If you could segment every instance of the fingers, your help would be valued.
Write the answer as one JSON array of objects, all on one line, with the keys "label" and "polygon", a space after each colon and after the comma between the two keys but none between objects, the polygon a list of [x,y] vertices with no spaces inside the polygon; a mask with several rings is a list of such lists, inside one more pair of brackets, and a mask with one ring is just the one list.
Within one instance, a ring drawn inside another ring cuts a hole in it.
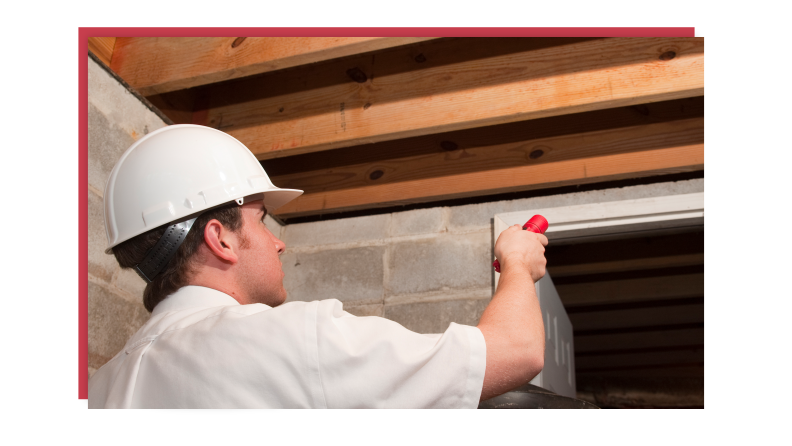
[{"label": "fingers", "polygon": [[543,246],[547,246],[549,242],[548,238],[543,234],[538,234],[538,238],[540,242]]}]

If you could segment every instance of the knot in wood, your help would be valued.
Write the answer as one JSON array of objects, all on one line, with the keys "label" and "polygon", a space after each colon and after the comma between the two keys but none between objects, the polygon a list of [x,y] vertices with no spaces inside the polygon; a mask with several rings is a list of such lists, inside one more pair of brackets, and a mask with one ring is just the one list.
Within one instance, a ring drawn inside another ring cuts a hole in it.
[{"label": "knot in wood", "polygon": [[233,42],[231,46],[233,47],[231,48],[235,48],[242,44],[246,38],[247,37],[237,37]]},{"label": "knot in wood", "polygon": [[369,177],[372,180],[376,180],[380,178],[384,175],[384,172],[381,170],[376,170],[372,172],[371,173]]},{"label": "knot in wood", "polygon": [[421,53],[414,58],[415,62],[420,63],[422,63],[426,61],[427,60],[425,56]]},{"label": "knot in wood", "polygon": [[673,59],[676,57],[676,53],[673,51],[669,51],[662,53],[659,57],[660,60],[664,61],[668,61]]},{"label": "knot in wood", "polygon": [[440,143],[442,150],[447,151],[453,151],[457,149],[458,145],[455,143],[451,141],[443,141]]},{"label": "knot in wood", "polygon": [[359,83],[363,83],[368,80],[367,76],[363,71],[356,67],[346,70],[347,76],[351,78],[355,82]]}]

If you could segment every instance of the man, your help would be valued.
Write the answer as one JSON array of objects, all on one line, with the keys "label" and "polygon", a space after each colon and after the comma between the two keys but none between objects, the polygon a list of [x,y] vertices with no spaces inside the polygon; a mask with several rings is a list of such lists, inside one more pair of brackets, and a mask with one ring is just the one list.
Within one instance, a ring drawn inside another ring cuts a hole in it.
[{"label": "man", "polygon": [[151,133],[133,144],[122,156],[109,176],[104,197],[108,249],[124,268],[134,268],[145,282],[144,305],[152,314],[150,320],[128,341],[123,350],[95,373],[89,381],[89,408],[395,408],[400,407],[475,408],[480,400],[491,398],[528,382],[544,367],[544,329],[534,285],[545,273],[544,236],[512,227],[501,233],[494,250],[502,268],[498,289],[476,328],[453,323],[443,334],[418,334],[382,317],[356,317],[344,311],[337,299],[287,303],[280,258],[286,247],[264,224],[266,214],[300,195],[303,191],[275,188],[256,158],[240,142],[223,132],[196,125],[174,125]]}]

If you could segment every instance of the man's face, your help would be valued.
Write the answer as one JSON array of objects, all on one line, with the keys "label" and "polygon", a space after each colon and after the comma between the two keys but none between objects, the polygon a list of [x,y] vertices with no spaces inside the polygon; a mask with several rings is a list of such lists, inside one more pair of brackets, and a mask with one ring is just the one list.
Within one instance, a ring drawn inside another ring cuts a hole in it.
[{"label": "man's face", "polygon": [[245,203],[241,208],[243,219],[242,233],[247,243],[243,243],[239,253],[239,285],[246,293],[249,299],[249,303],[263,303],[272,307],[282,304],[285,300],[287,295],[283,285],[283,279],[284,275],[279,257],[285,250],[285,244],[271,233],[263,221],[267,211],[263,205],[263,201],[254,201],[249,203]]}]

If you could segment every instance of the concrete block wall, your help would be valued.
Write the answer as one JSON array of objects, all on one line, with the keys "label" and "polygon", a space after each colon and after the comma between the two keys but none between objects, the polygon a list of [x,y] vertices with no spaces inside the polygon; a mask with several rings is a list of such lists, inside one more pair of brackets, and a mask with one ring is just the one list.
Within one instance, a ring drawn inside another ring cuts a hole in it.
[{"label": "concrete block wall", "polygon": [[103,196],[105,184],[114,165],[123,152],[139,138],[151,131],[156,130],[167,125],[92,59],[88,59],[88,68],[88,282],[88,335],[89,375],[114,356],[126,342],[148,319],[149,314],[142,305],[142,292],[146,284],[131,270],[121,270],[113,256],[104,254],[107,243],[103,220]]},{"label": "concrete block wall", "polygon": [[359,316],[384,316],[420,333],[441,333],[453,322],[475,326],[493,294],[494,273],[491,266],[494,243],[492,219],[497,213],[700,192],[704,190],[704,179],[690,180],[507,201],[501,201],[454,207],[441,207],[361,217],[288,225],[281,229],[282,239],[288,247],[282,257],[288,301],[307,301],[332,298],[340,300],[348,312]]}]

